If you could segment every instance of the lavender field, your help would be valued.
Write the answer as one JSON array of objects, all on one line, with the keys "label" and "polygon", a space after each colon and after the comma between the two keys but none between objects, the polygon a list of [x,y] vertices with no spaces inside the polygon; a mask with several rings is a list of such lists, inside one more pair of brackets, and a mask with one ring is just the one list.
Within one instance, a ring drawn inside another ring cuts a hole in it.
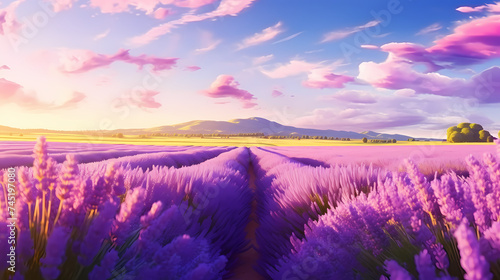
[{"label": "lavender field", "polygon": [[[89,147],[89,151],[73,154],[76,144],[48,143],[43,136],[36,143],[2,146],[2,191],[0,195],[0,224],[1,255],[2,279],[291,279],[500,279],[500,166],[494,146],[444,146],[436,148],[434,159],[418,159],[420,165],[441,166],[440,176],[425,176],[412,158],[406,158],[412,147],[301,147],[145,147],[139,151],[127,145],[100,145]],[[453,161],[467,171],[458,173],[451,167],[437,161],[455,150]],[[9,156],[31,156],[31,163],[9,161]],[[397,158],[383,149],[406,149]],[[383,165],[384,160],[398,163]],[[364,152],[367,156],[360,162]]]}]

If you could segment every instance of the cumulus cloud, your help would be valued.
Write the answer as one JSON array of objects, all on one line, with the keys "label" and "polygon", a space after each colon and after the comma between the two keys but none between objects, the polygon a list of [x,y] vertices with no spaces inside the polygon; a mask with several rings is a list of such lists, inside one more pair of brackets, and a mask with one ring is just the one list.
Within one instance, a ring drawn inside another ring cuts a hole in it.
[{"label": "cumulus cloud", "polygon": [[238,50],[239,50],[264,43],[273,39],[278,35],[284,31],[282,27],[283,26],[282,22],[279,22],[273,26],[266,28],[260,32],[256,33],[253,35],[244,39],[239,45],[238,43]]},{"label": "cumulus cloud", "polygon": [[159,8],[155,10],[153,14],[153,17],[159,20],[163,20],[164,19],[170,14],[170,10],[163,8]]},{"label": "cumulus cloud", "polygon": [[72,97],[65,101],[60,105],[48,103],[42,101],[37,98],[36,93],[27,91],[24,87],[17,83],[7,80],[3,78],[0,78],[0,106],[8,104],[15,104],[25,109],[32,110],[57,110],[61,109],[72,108],[76,106],[86,98],[86,95],[80,92],[73,92]]},{"label": "cumulus cloud", "polygon": [[216,79],[211,85],[209,89],[202,91],[203,95],[213,98],[231,98],[239,100],[243,103],[243,108],[251,108],[256,106],[257,104],[252,101],[256,99],[252,94],[245,90],[239,89],[239,82],[235,81],[233,76],[227,75],[219,75]]},{"label": "cumulus cloud", "polygon": [[0,70],[10,70],[11,68],[10,67],[6,65],[2,65],[1,67],[0,65]]},{"label": "cumulus cloud", "polygon": [[334,70],[340,62],[336,62],[330,65],[326,65],[322,62],[318,63],[312,63],[301,60],[291,60],[289,63],[276,66],[273,70],[267,70],[261,69],[262,74],[274,79],[289,77],[307,73],[307,80],[303,81],[302,85],[306,87],[322,89],[323,88],[342,88],[346,83],[354,81],[354,78],[349,76],[334,74]]},{"label": "cumulus cloud", "polygon": [[227,16],[235,16],[251,5],[256,0],[222,0],[217,8],[213,11],[200,14],[195,14],[189,13],[185,14],[180,18],[154,27],[145,33],[141,35],[134,37],[129,40],[129,43],[136,46],[140,46],[148,44],[166,34],[171,32],[172,29],[185,24],[207,20]]},{"label": "cumulus cloud", "polygon": [[18,0],[9,4],[6,8],[0,9],[0,35],[5,35],[13,33],[15,33],[20,27],[21,26],[17,19],[16,14],[15,16],[15,11],[17,8],[24,0]]},{"label": "cumulus cloud", "polygon": [[343,88],[346,83],[353,82],[354,78],[349,76],[343,75],[339,75],[332,73],[330,68],[326,67],[324,68],[312,69],[308,75],[308,79],[302,83],[305,87],[322,89],[327,88]]},{"label": "cumulus cloud", "polygon": [[54,12],[58,12],[72,8],[73,4],[78,1],[76,0],[48,0],[51,4],[52,2]]},{"label": "cumulus cloud", "polygon": [[351,35],[364,30],[371,27],[375,27],[382,22],[378,20],[374,20],[362,25],[341,30],[337,30],[329,32],[324,35],[322,40],[321,43],[323,43],[342,39],[347,37]]},{"label": "cumulus cloud", "polygon": [[367,82],[376,87],[396,90],[405,89],[410,89],[419,94],[432,94],[442,96],[446,96],[466,98],[474,98],[483,103],[500,103],[500,67],[493,67],[482,72],[474,76],[468,80],[461,78],[452,78],[435,72],[429,73],[423,73],[416,71],[413,67],[413,63],[398,57],[393,54],[389,54],[387,60],[381,63],[369,62],[364,62],[359,65],[359,73],[358,78]]},{"label": "cumulus cloud", "polygon": [[454,29],[453,33],[445,36],[437,40],[431,47],[425,48],[424,46],[412,43],[390,43],[382,46],[381,50],[388,52],[415,62],[424,62],[428,66],[430,71],[436,71],[440,69],[458,67],[475,64],[482,63],[488,60],[500,57],[500,26],[500,15],[491,15],[486,17],[476,18],[461,24]]},{"label": "cumulus cloud", "polygon": [[155,109],[159,108],[163,105],[156,101],[154,97],[161,93],[153,90],[146,90],[142,91],[136,91],[132,94],[123,96],[115,100],[115,106],[118,108],[125,106],[132,106],[140,108],[145,110],[150,109]]},{"label": "cumulus cloud", "polygon": [[442,29],[443,28],[441,24],[437,23],[432,24],[422,29],[418,32],[417,31],[416,35],[423,35],[438,31]]},{"label": "cumulus cloud", "polygon": [[133,56],[129,54],[129,50],[120,49],[116,54],[112,55],[97,54],[89,50],[64,50],[60,53],[59,66],[60,71],[67,73],[84,73],[99,68],[108,66],[117,61],[121,61],[123,62],[137,65],[141,69],[146,65],[153,65],[153,71],[160,71],[170,69],[175,66],[178,59],[176,58],[160,58],[158,57],[145,55]]},{"label": "cumulus cloud", "polygon": [[271,70],[267,70],[261,69],[261,72],[265,75],[273,79],[282,78],[299,75],[300,74],[306,73],[314,69],[322,66],[322,64],[316,63],[310,63],[303,60],[292,60],[288,63],[279,65]]}]

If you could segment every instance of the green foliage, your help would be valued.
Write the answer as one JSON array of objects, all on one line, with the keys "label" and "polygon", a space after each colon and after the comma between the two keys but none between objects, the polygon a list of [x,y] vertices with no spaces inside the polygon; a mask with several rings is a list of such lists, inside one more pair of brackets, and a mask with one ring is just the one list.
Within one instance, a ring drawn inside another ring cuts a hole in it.
[{"label": "green foliage", "polygon": [[492,137],[491,135],[487,137],[487,142],[493,142],[494,140],[493,135]]},{"label": "green foliage", "polygon": [[481,130],[480,132],[479,130],[479,140],[482,142],[487,142],[488,137],[492,135],[487,131],[485,130]]},{"label": "green foliage", "polygon": [[368,140],[365,136],[363,139],[362,137],[362,141],[363,143],[367,143],[368,141]]},{"label": "green foliage", "polygon": [[397,143],[397,140],[396,139],[392,139],[392,143]]},{"label": "green foliage", "polygon": [[461,123],[456,126],[449,127],[447,130],[447,141],[452,143],[469,142],[487,142],[488,138],[491,134],[486,130],[484,130],[482,126],[478,124],[472,123]]},{"label": "green foliage", "polygon": [[474,130],[479,131],[483,130],[483,127],[482,126],[478,124],[473,123],[469,125],[470,129]]},{"label": "green foliage", "polygon": [[465,142],[465,135],[459,132],[454,132],[450,135],[449,140],[449,142],[456,143]]}]

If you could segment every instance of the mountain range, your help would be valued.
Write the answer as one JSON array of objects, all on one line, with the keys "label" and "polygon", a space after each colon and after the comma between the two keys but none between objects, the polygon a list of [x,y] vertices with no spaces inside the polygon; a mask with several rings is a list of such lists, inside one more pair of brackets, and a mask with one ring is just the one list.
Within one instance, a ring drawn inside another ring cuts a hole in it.
[{"label": "mountain range", "polygon": [[[371,131],[367,131],[359,133],[351,131],[327,130],[300,128],[284,125],[263,118],[255,117],[244,119],[236,119],[225,121],[197,120],[178,124],[142,129],[120,129],[107,131],[113,133],[122,133],[128,135],[150,134],[154,133],[203,134],[218,134],[263,133],[266,135],[289,136],[287,135],[299,136],[304,135],[359,139],[365,137],[369,139],[395,139],[399,141],[405,141],[412,137],[407,135],[397,134],[387,134]],[[24,130],[0,125],[0,132],[9,133],[18,133]],[[415,138],[421,140],[443,140],[441,139]],[[35,131],[44,132],[50,132],[50,130],[38,129]]]}]

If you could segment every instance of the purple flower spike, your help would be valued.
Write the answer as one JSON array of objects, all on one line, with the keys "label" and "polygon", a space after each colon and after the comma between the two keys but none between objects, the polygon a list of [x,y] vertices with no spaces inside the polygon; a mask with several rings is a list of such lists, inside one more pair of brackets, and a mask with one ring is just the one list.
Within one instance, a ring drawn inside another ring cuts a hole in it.
[{"label": "purple flower spike", "polygon": [[119,258],[118,253],[117,251],[113,250],[109,252],[108,252],[101,262],[100,266],[95,266],[91,273],[89,274],[89,278],[90,280],[94,280],[107,279],[111,277],[112,273],[117,262]]},{"label": "purple flower spike", "polygon": [[45,257],[40,260],[42,264],[41,269],[42,274],[45,279],[57,279],[60,273],[58,266],[63,262],[65,258],[66,248],[67,243],[70,236],[70,232],[68,229],[61,227],[56,227],[50,236],[47,241],[46,253]]},{"label": "purple flower spike", "polygon": [[415,262],[419,275],[419,279],[422,280],[431,280],[438,279],[436,276],[435,272],[435,268],[432,263],[431,258],[427,251],[428,250],[423,250],[420,254],[416,255],[415,256]]},{"label": "purple flower spike", "polygon": [[412,280],[411,276],[408,271],[401,267],[396,261],[392,260],[389,260],[385,261],[385,266],[391,280]]},{"label": "purple flower spike", "polygon": [[481,255],[479,243],[471,229],[467,226],[468,222],[464,219],[464,220],[454,233],[454,235],[457,241],[458,248],[460,252],[462,268],[466,271],[466,275],[463,277],[467,280],[485,280],[492,279],[493,277],[489,270],[489,264],[486,260],[484,256]]}]

